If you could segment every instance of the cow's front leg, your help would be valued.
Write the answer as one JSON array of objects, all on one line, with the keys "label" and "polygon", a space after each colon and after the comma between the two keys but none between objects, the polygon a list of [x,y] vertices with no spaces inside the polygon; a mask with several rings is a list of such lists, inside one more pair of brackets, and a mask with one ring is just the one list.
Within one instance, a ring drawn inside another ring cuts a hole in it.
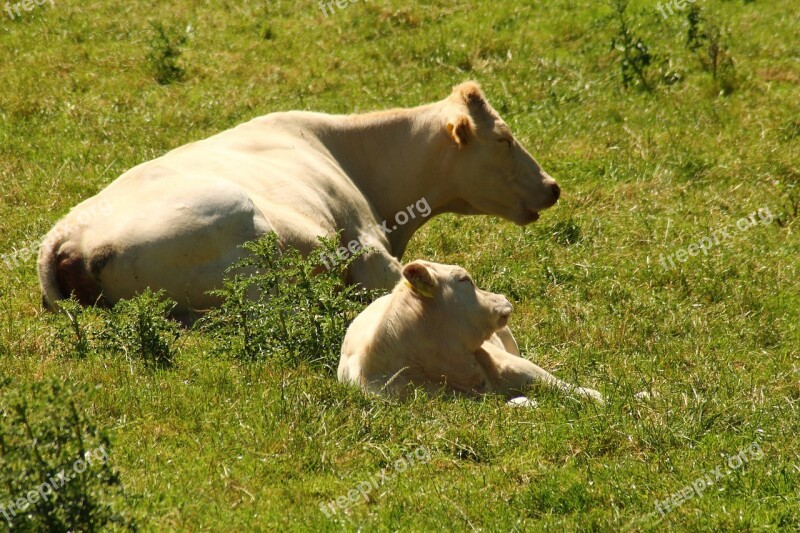
[{"label": "cow's front leg", "polygon": [[491,385],[493,391],[509,397],[515,396],[534,384],[540,382],[549,387],[568,393],[590,398],[603,404],[603,397],[598,391],[591,389],[577,386],[564,382],[526,359],[519,357],[499,348],[487,340],[475,354],[477,361],[483,368]]},{"label": "cow's front leg", "polygon": [[508,326],[505,327],[494,333],[490,340],[496,339],[500,344],[493,342],[496,346],[506,349],[504,350],[511,354],[519,356],[520,352],[516,341]]}]

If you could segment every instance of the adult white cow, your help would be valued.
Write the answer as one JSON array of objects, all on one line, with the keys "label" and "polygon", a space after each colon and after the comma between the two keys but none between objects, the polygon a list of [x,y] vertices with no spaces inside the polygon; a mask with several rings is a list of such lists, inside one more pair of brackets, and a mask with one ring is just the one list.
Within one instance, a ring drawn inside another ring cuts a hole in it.
[{"label": "adult white cow", "polygon": [[418,386],[431,393],[443,392],[471,396],[495,393],[511,398],[525,392],[528,387],[537,383],[568,393],[603,402],[602,395],[596,390],[579,387],[564,382],[527,360],[509,352],[491,336],[505,327],[513,308],[506,298],[477,288],[467,272],[461,267],[414,260],[403,268],[404,282],[398,283],[393,292],[376,300],[355,318],[348,330],[342,345],[338,376],[340,381],[358,386],[367,392],[405,398]]},{"label": "adult white cow", "polygon": [[[293,246],[308,255],[318,244],[317,238],[341,231],[343,245],[369,234],[368,243],[375,251],[356,260],[346,280],[370,288],[391,288],[401,277],[401,259],[410,237],[428,219],[418,216],[392,230],[396,214],[424,199],[432,215],[447,212],[496,215],[522,225],[538,220],[539,212],[555,204],[561,190],[517,141],[474,81],[457,86],[446,100],[414,108],[346,116],[294,111],[266,115],[204,140],[188,144],[127,171],[104,190],[77,206],[49,233],[40,249],[38,265],[44,305],[55,310],[58,301],[72,294],[84,305],[110,305],[148,288],[161,289],[178,303],[177,315],[210,308],[220,302],[207,291],[220,287],[227,268],[244,254],[239,245],[274,230],[282,246]],[[374,227],[385,227],[387,232],[369,233]],[[101,211],[109,216],[84,216]]]}]

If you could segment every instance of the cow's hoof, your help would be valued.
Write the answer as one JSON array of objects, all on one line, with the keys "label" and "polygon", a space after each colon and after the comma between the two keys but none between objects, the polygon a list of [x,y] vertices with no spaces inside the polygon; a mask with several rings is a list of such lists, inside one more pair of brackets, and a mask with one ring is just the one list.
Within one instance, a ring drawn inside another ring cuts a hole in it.
[{"label": "cow's hoof", "polygon": [[517,407],[537,407],[538,403],[534,400],[523,396],[511,399],[507,401],[507,405]]}]

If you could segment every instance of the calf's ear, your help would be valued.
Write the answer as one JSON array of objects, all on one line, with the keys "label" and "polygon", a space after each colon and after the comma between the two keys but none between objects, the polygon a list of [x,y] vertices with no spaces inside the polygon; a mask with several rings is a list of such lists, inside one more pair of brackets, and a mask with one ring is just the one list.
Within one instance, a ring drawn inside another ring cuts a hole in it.
[{"label": "calf's ear", "polygon": [[448,121],[447,126],[448,133],[452,140],[460,147],[466,145],[472,135],[472,125],[470,119],[465,115],[459,115],[455,120]]},{"label": "calf's ear", "polygon": [[427,298],[434,298],[434,289],[435,283],[430,271],[422,263],[412,262],[405,266],[402,273],[404,277],[406,285],[417,295]]}]

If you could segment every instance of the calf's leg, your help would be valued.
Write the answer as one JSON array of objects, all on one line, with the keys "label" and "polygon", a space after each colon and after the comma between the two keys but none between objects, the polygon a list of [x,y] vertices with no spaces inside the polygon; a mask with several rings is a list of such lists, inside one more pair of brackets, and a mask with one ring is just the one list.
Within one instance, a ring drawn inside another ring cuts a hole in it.
[{"label": "calf's leg", "polygon": [[505,349],[505,351],[513,355],[521,355],[516,341],[508,326],[507,326],[494,333],[491,339],[499,340],[501,344],[499,346],[496,341],[493,343],[497,346]]},{"label": "calf's leg", "polygon": [[599,392],[592,389],[580,387],[564,382],[538,366],[527,360],[509,353],[486,341],[475,354],[476,359],[486,373],[492,390],[510,398],[522,392],[530,386],[540,382],[549,387],[568,393],[590,398],[602,404],[604,399]]}]

